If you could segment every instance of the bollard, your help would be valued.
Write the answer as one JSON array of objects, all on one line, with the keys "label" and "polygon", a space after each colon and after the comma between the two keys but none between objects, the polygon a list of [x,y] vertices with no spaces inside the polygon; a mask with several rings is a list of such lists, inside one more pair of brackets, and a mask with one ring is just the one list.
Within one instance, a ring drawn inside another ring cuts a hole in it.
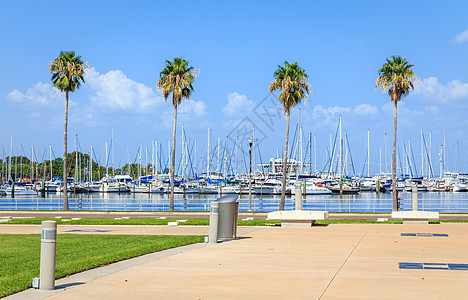
[{"label": "bollard", "polygon": [[295,185],[295,210],[302,210],[302,193],[301,184],[300,182],[296,182]]},{"label": "bollard", "polygon": [[40,271],[40,282],[39,286],[41,290],[55,290],[55,277],[56,255],[57,221],[42,221],[41,242],[41,248]]},{"label": "bollard", "polygon": [[45,182],[43,179],[42,184],[41,197],[45,197],[46,188],[45,186]]},{"label": "bollard", "polygon": [[219,211],[219,203],[217,202],[211,202],[210,207],[210,211],[209,232],[209,243],[217,243],[218,239],[218,231]]},{"label": "bollard", "polygon": [[414,211],[418,211],[418,189],[417,185],[414,185],[412,188],[412,210]]},{"label": "bollard", "polygon": [[306,198],[306,192],[307,190],[306,183],[304,180],[302,187],[303,189],[302,194],[304,201]]}]

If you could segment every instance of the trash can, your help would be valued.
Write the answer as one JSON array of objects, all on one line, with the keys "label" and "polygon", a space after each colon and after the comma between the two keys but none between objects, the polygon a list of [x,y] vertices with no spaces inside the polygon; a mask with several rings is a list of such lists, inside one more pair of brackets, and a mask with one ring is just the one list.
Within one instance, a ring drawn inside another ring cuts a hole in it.
[{"label": "trash can", "polygon": [[228,240],[236,238],[237,234],[237,228],[238,214],[239,204],[237,200],[239,196],[237,195],[228,195],[220,198],[215,201],[219,203],[219,210],[218,233],[218,240]]}]

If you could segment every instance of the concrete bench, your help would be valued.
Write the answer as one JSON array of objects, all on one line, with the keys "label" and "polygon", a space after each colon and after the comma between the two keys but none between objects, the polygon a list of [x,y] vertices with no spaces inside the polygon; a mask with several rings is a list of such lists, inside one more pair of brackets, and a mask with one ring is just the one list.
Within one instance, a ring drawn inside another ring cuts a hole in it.
[{"label": "concrete bench", "polygon": [[328,218],[328,211],[313,211],[293,210],[290,211],[277,211],[268,213],[267,220],[281,220],[281,227],[310,227],[314,224],[316,220],[324,220]]},{"label": "concrete bench", "polygon": [[395,211],[393,212],[392,213],[392,218],[395,219],[401,219],[403,220],[403,224],[428,224],[429,219],[439,219],[439,214],[438,212],[426,211]]}]

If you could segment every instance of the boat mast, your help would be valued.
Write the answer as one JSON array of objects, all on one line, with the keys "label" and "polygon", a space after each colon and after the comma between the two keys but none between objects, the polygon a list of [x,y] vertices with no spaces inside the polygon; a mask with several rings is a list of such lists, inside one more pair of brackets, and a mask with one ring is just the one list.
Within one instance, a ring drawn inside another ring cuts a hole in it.
[{"label": "boat mast", "polygon": [[[34,158],[34,147],[32,147],[31,156],[31,179],[33,179],[34,178],[33,173],[34,167],[33,169],[34,163],[33,164]],[[21,164],[21,168],[22,170],[22,166]],[[20,155],[22,154],[21,152]],[[16,171],[15,174],[16,176]]]},{"label": "boat mast", "polygon": [[424,156],[423,139],[423,131],[421,127],[421,130],[421,160],[421,175],[423,179],[424,177]]},{"label": "boat mast", "polygon": [[75,136],[75,181],[78,182],[78,152],[77,148],[78,142],[77,133]]},{"label": "boat mast", "polygon": [[439,166],[440,174],[440,179],[442,179],[443,175],[443,145],[440,145],[439,155],[439,159],[440,167]]},{"label": "boat mast", "polygon": [[8,180],[11,180],[12,179],[11,172],[12,167],[11,162],[12,150],[13,138],[11,135],[11,140],[9,153],[8,170]]},{"label": "boat mast", "polygon": [[383,173],[382,172],[382,150],[380,146],[379,151],[379,174]]},{"label": "boat mast", "polygon": [[318,172],[317,171],[316,159],[317,157],[317,148],[316,135],[314,135],[314,173]]},{"label": "boat mast", "polygon": [[367,137],[367,177],[370,177],[370,131],[368,128]]},{"label": "boat mast", "polygon": [[[333,153],[334,147],[332,143],[332,134],[330,131],[330,151],[329,156],[330,160],[330,164],[329,171],[330,169],[332,173],[333,171],[334,156]],[[330,174],[327,175],[330,176]],[[336,140],[336,135],[335,138]]]},{"label": "boat mast", "polygon": [[342,175],[343,161],[343,149],[342,132],[342,128],[341,117],[340,115],[339,124],[339,135],[340,145],[339,154],[340,164],[339,168],[340,182],[341,182]]},{"label": "boat mast", "polygon": [[197,140],[195,137],[194,142],[194,173],[196,174],[194,174],[196,178],[198,177],[197,174]]},{"label": "boat mast", "polygon": [[105,177],[107,177],[108,169],[108,145],[106,140],[105,145],[105,160],[106,164],[105,169]]},{"label": "boat mast", "polygon": [[140,179],[141,181],[141,174],[142,158],[142,142],[140,142],[139,153],[139,161],[138,176],[139,184],[141,184]]},{"label": "boat mast", "polygon": [[229,153],[228,152],[228,136],[226,136],[224,148],[223,153],[223,160],[224,166],[225,178],[227,178],[228,172],[228,165],[227,161],[228,161],[227,157]]},{"label": "boat mast", "polygon": [[309,136],[309,175],[313,174],[312,173],[312,136],[310,131]]},{"label": "boat mast", "polygon": [[53,175],[52,160],[52,148],[50,143],[49,146],[50,157],[49,158],[50,164],[51,180],[53,180]]},{"label": "boat mast", "polygon": [[[412,178],[414,176],[413,173],[413,167],[412,160],[410,154],[412,154],[411,142],[409,139],[408,144],[408,148],[407,157],[409,164],[411,174]],[[417,176],[416,173],[415,175]]]},{"label": "boat mast", "polygon": [[385,173],[389,174],[388,173],[388,158],[387,160],[388,155],[387,140],[387,135],[385,132],[384,136],[384,140],[385,148],[384,152],[385,160]]},{"label": "boat mast", "polygon": [[158,139],[154,140],[154,143],[155,161],[156,164],[154,170],[154,176],[157,176],[158,174],[158,140],[156,140]]},{"label": "boat mast", "polygon": [[152,144],[151,151],[152,151],[151,156],[151,173],[149,173],[153,176],[153,180],[155,175],[154,169],[155,171],[155,142],[156,141],[152,140]]},{"label": "boat mast", "polygon": [[[22,165],[23,159],[23,147],[21,143],[20,146],[20,167],[21,165],[20,170],[20,179],[23,179],[23,163]],[[32,175],[31,178],[32,180]]]},{"label": "boat mast", "polygon": [[235,147],[235,172],[233,173],[237,174],[238,172],[238,137],[236,134]]},{"label": "boat mast", "polygon": [[148,148],[145,144],[145,169],[144,167],[145,172],[145,176],[149,175],[148,174]]},{"label": "boat mast", "polygon": [[114,155],[115,142],[114,139],[114,127],[112,127],[112,134],[111,147],[112,161],[112,165],[113,177],[115,177],[115,172]]},{"label": "boat mast", "polygon": [[218,174],[218,176],[221,175],[219,174],[221,165],[220,164],[220,137],[218,137],[217,150],[217,170],[216,170]]},{"label": "boat mast", "polygon": [[[252,143],[252,147],[253,165],[253,174],[255,174],[255,166],[257,165],[256,162],[255,147],[255,143]],[[252,140],[255,141],[255,126],[252,126]],[[286,163],[286,169],[288,172],[288,163]],[[288,176],[288,174],[285,175]]]},{"label": "boat mast", "polygon": [[303,140],[301,122],[301,108],[299,108],[299,115],[298,119],[299,135],[298,143],[299,149],[299,158],[300,162],[299,165],[299,169],[297,173],[299,175],[302,173],[303,169]]},{"label": "boat mast", "polygon": [[429,154],[428,163],[431,169],[431,171],[430,176],[431,174],[433,175],[429,178],[432,178],[434,174],[433,174],[432,157],[432,131],[430,131],[429,134]]},{"label": "boat mast", "polygon": [[444,127],[444,133],[443,150],[443,174],[445,174],[446,170],[446,130]]},{"label": "boat mast", "polygon": [[185,175],[186,157],[186,152],[185,137],[184,130],[184,126],[182,123],[181,130],[181,140],[182,154],[180,164],[179,163],[180,167],[182,176],[183,178]]},{"label": "boat mast", "polygon": [[207,168],[206,175],[208,179],[210,168],[210,128],[208,128],[208,135],[207,152]]},{"label": "boat mast", "polygon": [[90,156],[89,160],[90,158],[89,174],[88,179],[89,177],[89,182],[92,183],[93,179],[93,162],[92,155],[93,151],[92,148],[92,144],[90,147]]}]

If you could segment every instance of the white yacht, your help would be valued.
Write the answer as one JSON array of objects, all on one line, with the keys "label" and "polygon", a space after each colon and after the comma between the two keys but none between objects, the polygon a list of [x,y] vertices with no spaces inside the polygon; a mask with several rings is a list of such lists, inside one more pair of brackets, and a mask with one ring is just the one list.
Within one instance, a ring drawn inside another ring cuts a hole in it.
[{"label": "white yacht", "polygon": [[[124,180],[123,178],[119,178],[119,180],[117,178],[111,177],[105,177],[102,179],[101,192],[108,193],[123,193],[130,192],[130,189],[128,185],[125,181],[119,181],[120,180]],[[126,176],[130,177],[127,175],[118,175],[115,177],[120,176]]]},{"label": "white yacht", "polygon": [[280,180],[274,179],[268,179],[263,183],[252,186],[253,191],[257,194],[281,194],[282,192],[282,183]]},{"label": "white yacht", "polygon": [[331,194],[332,192],[331,190],[325,187],[321,184],[316,184],[313,182],[308,182],[310,181],[306,182],[305,194],[308,195],[316,195],[327,194]]},{"label": "white yacht", "polygon": [[468,177],[464,176],[458,176],[457,180],[453,186],[453,192],[468,192]]},{"label": "white yacht", "polygon": [[[14,194],[17,195],[37,195],[37,193],[36,191],[25,187],[19,186],[15,186],[14,189]],[[12,187],[8,187],[5,191],[7,195],[11,195],[12,193]]]},{"label": "white yacht", "polygon": [[213,184],[210,184],[206,185],[201,185],[200,188],[200,193],[205,194],[218,194],[219,190],[219,187],[217,185]]}]

